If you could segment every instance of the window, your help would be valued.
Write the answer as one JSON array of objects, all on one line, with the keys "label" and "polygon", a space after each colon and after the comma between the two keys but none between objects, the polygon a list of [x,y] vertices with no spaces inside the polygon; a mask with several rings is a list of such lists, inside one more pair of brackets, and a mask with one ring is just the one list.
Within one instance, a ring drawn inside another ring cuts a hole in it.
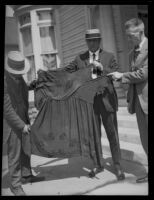
[{"label": "window", "polygon": [[56,58],[57,52],[56,46],[55,29],[55,25],[54,10],[48,10],[44,11],[37,11],[37,23],[39,30],[40,39],[41,47],[41,57],[43,61],[43,65],[45,70],[49,70],[55,68],[57,68],[57,62]]},{"label": "window", "polygon": [[51,8],[37,8],[39,9],[30,10],[25,13],[23,13],[18,16],[19,28],[20,43],[21,50],[29,62],[30,66],[31,67],[29,72],[28,73],[26,78],[28,82],[32,81],[37,75],[37,71],[40,69],[47,70],[54,69],[59,67],[59,65],[58,58],[59,60],[58,54],[56,36],[56,31],[55,12],[56,11]]},{"label": "window", "polygon": [[30,14],[29,12],[19,17],[20,34],[22,35],[20,35],[22,40],[22,48],[23,46],[22,50],[24,55],[27,59],[30,65],[30,69],[27,75],[27,80],[30,81],[34,79],[35,77],[35,65],[34,58],[33,47],[31,31],[31,21]]}]

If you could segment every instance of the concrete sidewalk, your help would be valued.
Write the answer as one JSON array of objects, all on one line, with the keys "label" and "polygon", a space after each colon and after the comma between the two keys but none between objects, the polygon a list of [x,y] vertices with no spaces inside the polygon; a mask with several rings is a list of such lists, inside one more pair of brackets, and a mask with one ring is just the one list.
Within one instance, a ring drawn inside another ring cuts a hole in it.
[{"label": "concrete sidewalk", "polygon": [[[88,177],[88,171],[93,167],[92,163],[90,159],[86,158],[77,157],[68,159],[54,158],[46,158],[32,155],[31,160],[34,175],[45,176],[45,181],[40,182],[36,183],[23,185],[23,187],[27,195],[63,195],[148,195],[148,183],[136,184],[136,178],[146,174],[147,166],[124,160],[122,162],[122,166],[124,170],[126,176],[125,180],[121,182],[117,182],[117,180],[113,170],[111,157],[104,156],[105,168],[104,172],[99,173],[96,177],[92,179]],[[2,196],[8,196],[13,195],[9,188],[9,178],[7,166],[7,158],[6,154],[3,158],[2,186]]]}]

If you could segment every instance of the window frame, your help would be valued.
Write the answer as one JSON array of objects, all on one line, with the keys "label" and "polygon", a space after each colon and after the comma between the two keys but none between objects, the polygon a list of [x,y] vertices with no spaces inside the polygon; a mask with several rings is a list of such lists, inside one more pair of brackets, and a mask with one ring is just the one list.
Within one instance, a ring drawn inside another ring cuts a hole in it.
[{"label": "window frame", "polygon": [[[21,30],[22,30],[25,28],[30,27],[31,28],[31,32],[32,46],[33,53],[27,54],[26,53],[25,57],[34,56],[35,70],[35,78],[37,78],[37,71],[40,69],[44,69],[42,55],[47,54],[56,54],[56,58],[57,68],[59,68],[61,63],[62,63],[62,55],[60,39],[60,30],[59,14],[56,8],[52,8],[52,5],[51,7],[44,8],[46,7],[39,8],[41,7],[36,7],[32,9],[20,10],[19,14],[17,11],[15,16],[17,21],[18,26],[19,46],[20,51],[24,54],[24,49]],[[54,26],[55,43],[56,49],[57,50],[53,51],[42,52],[41,48],[41,44],[40,27],[44,27],[47,26]],[[52,23],[51,20],[42,20],[38,21],[37,14],[38,11],[53,11],[53,18],[55,23]],[[21,27],[19,17],[26,14],[27,13],[31,14],[30,15],[31,22],[23,25]],[[25,75],[25,80],[28,81],[27,75]]]}]

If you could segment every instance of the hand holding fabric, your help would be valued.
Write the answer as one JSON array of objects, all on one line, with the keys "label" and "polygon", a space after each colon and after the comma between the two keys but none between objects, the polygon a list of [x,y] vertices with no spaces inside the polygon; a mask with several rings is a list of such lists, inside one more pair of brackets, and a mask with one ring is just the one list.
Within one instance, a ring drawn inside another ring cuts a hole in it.
[{"label": "hand holding fabric", "polygon": [[92,64],[94,64],[94,65],[98,70],[103,71],[103,66],[100,62],[96,61],[93,61]]},{"label": "hand holding fabric", "polygon": [[115,80],[116,81],[121,79],[123,75],[123,73],[117,72],[113,72],[111,73],[110,73],[106,76],[112,76],[113,80]]},{"label": "hand holding fabric", "polygon": [[31,129],[29,124],[26,124],[23,129],[23,133],[28,134],[30,134]]}]

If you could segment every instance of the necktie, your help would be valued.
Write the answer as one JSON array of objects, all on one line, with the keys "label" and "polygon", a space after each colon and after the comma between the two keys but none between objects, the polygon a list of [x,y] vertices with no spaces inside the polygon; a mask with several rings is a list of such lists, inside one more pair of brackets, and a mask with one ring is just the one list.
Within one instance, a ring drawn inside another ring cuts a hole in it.
[{"label": "necktie", "polygon": [[93,55],[93,61],[94,61],[96,56],[94,52]]},{"label": "necktie", "polygon": [[134,49],[134,62],[135,62],[140,52],[139,47],[139,45],[137,45]]}]

